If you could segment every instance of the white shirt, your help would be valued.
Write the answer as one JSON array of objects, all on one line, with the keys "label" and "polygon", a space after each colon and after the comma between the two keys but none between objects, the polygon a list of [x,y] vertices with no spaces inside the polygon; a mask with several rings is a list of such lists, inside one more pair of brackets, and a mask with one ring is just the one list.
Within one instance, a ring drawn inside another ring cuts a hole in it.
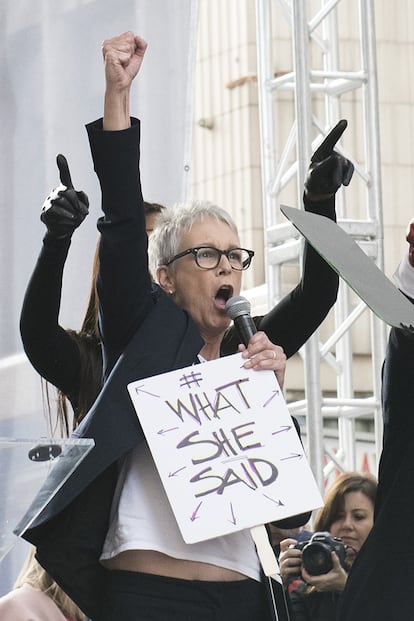
[{"label": "white shirt", "polygon": [[109,528],[100,560],[106,560],[114,557],[124,551],[134,549],[154,550],[174,558],[208,563],[233,570],[259,581],[260,577],[259,561],[249,529],[194,544],[186,544],[180,532],[147,444],[143,443],[128,454],[122,464],[114,497]]}]

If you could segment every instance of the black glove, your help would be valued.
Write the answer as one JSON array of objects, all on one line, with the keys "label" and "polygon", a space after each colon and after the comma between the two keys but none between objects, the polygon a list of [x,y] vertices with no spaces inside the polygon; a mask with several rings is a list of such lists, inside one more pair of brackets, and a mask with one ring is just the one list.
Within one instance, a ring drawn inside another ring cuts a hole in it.
[{"label": "black glove", "polygon": [[63,154],[58,154],[56,160],[60,175],[61,184],[47,197],[43,206],[41,214],[41,221],[45,224],[50,235],[56,238],[62,238],[71,237],[74,231],[82,222],[88,214],[89,201],[87,195],[82,191],[75,191],[72,182],[67,161]]},{"label": "black glove", "polygon": [[324,197],[327,198],[335,194],[342,184],[346,186],[350,183],[354,169],[352,162],[334,150],[334,148],[347,126],[347,120],[341,120],[337,124],[330,132],[312,156],[311,163],[305,185],[305,190],[312,200],[313,197],[320,199]]}]

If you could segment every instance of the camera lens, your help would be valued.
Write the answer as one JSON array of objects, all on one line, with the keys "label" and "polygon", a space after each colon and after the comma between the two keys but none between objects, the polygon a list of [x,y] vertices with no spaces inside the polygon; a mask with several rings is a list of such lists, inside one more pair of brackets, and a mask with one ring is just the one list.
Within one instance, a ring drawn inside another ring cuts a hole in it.
[{"label": "camera lens", "polygon": [[302,562],[304,567],[309,574],[315,576],[324,574],[328,572],[332,569],[331,549],[321,542],[309,543],[303,550],[302,557]]}]

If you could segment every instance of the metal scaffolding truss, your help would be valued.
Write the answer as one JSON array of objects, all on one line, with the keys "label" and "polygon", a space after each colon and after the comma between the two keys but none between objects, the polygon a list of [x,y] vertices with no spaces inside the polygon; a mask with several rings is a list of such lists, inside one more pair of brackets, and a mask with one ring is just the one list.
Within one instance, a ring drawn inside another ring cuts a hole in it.
[{"label": "metal scaffolding truss", "polygon": [[[359,46],[359,53],[352,55],[360,65],[352,70],[341,70],[340,49],[342,42],[338,28],[341,6],[340,0],[322,1],[315,13],[316,2],[305,0],[256,0],[259,115],[261,136],[262,178],[269,302],[272,307],[282,296],[282,269],[285,264],[300,261],[302,241],[291,224],[286,222],[279,209],[286,188],[293,185],[298,206],[311,154],[322,138],[340,118],[352,119],[354,128],[359,123],[358,137],[352,143],[360,143],[358,163],[351,154],[346,154],[355,164],[355,177],[362,188],[359,199],[359,209],[365,212],[362,219],[351,219],[346,201],[348,189],[340,191],[337,196],[338,222],[374,260],[379,268],[383,269],[383,235],[374,8],[374,0],[344,0],[342,9],[356,21],[352,34],[352,46]],[[370,416],[374,418],[377,456],[382,442],[382,424],[380,408],[380,372],[386,344],[386,326],[361,302],[352,306],[348,287],[342,279],[335,309],[334,330],[323,344],[319,339],[319,333],[315,334],[303,348],[305,375],[305,400],[288,403],[291,413],[306,416],[306,427],[308,458],[319,485],[323,490],[325,477],[332,468],[356,469],[355,436],[355,418]],[[352,326],[363,313],[369,313],[372,379],[372,394],[356,399],[352,376],[354,360],[351,335]],[[274,45],[279,41],[274,29],[280,33],[280,20],[284,20],[284,29],[290,33],[292,69],[278,73],[275,69]],[[338,449],[335,455],[328,453],[323,441],[323,420],[325,416],[338,417]],[[334,368],[337,380],[336,397],[327,398],[322,394],[320,370],[322,361]],[[292,126],[280,128],[291,100]],[[282,130],[287,136],[281,146],[280,136]],[[344,115],[344,105],[349,116]],[[351,123],[346,132],[352,131]],[[314,12],[308,16],[311,6]]]}]

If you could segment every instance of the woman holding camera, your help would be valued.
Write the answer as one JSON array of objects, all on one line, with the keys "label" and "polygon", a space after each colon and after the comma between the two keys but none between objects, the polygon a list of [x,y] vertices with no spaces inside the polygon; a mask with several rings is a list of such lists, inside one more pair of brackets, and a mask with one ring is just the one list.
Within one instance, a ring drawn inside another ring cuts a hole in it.
[{"label": "woman holding camera", "polygon": [[377,482],[372,476],[355,473],[342,473],[334,482],[326,494],[324,507],[319,510],[314,523],[315,532],[312,543],[308,548],[306,544],[298,544],[294,539],[286,539],[280,543],[281,551],[279,559],[281,573],[284,584],[288,591],[291,621],[335,621],[337,612],[339,598],[346,584],[349,569],[359,552],[373,525],[374,507],[377,488]]}]

